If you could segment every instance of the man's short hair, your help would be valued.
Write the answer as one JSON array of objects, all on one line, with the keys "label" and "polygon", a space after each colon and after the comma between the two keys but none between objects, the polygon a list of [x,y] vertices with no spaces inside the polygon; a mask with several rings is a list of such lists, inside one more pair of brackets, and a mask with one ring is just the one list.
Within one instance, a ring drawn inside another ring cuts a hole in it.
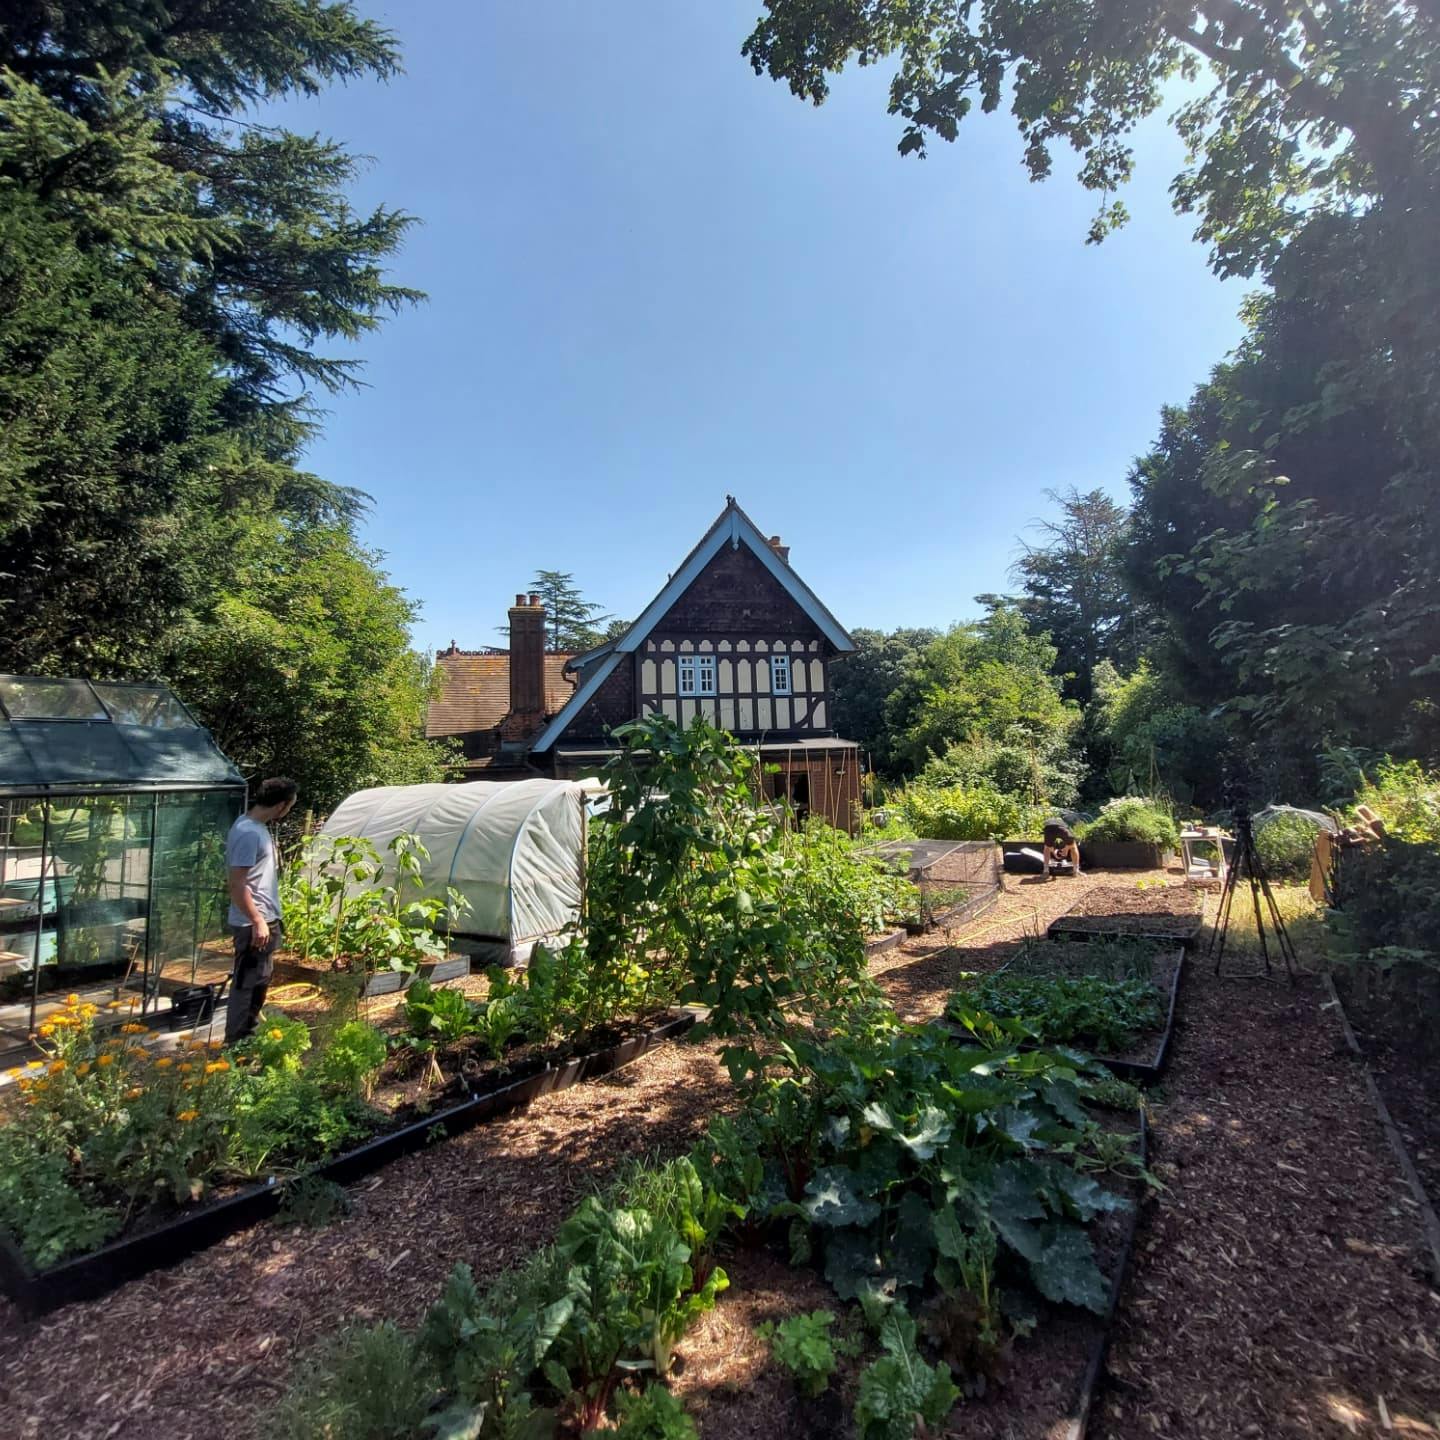
[{"label": "man's short hair", "polygon": [[298,793],[298,784],[292,780],[282,777],[274,777],[263,780],[253,795],[251,804],[266,807],[282,804],[295,799]]}]

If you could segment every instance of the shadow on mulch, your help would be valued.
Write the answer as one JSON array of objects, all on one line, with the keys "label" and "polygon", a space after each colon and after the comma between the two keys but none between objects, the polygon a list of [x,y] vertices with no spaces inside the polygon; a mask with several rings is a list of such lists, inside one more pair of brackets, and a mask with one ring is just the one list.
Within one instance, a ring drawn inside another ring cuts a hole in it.
[{"label": "shadow on mulch", "polygon": [[1414,1208],[1352,1059],[1313,977],[1293,986],[1250,979],[1217,979],[1202,962],[1189,973],[1171,1068],[1154,1118],[1155,1168],[1168,1187],[1149,1216],[1112,1348],[1113,1385],[1091,1433],[1109,1440],[1218,1440],[1222,1437],[1440,1437],[1440,1298],[1425,1282]]}]

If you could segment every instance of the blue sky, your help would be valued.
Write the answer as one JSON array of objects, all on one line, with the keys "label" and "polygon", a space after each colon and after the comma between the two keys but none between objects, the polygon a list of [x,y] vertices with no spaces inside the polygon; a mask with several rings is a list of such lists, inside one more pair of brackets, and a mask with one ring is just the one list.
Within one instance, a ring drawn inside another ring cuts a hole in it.
[{"label": "blue sky", "polygon": [[420,217],[393,274],[431,297],[362,341],[366,390],[325,400],[330,417],[306,464],[375,498],[365,537],[424,610],[415,635],[420,648],[493,644],[507,604],[540,567],[572,571],[588,597],[620,616],[636,615],[733,493],[761,527],[792,544],[792,562],[847,626],[944,625],[974,615],[973,595],[1005,588],[1018,537],[1048,506],[1047,488],[1104,486],[1123,499],[1128,465],[1153,439],[1161,404],[1180,401],[1238,339],[1241,285],[1216,281],[1165,191],[1180,162],[1179,144],[1159,121],[1140,132],[1130,226],[1098,248],[1082,243],[1096,202],[1072,180],[1076,157],[1060,153],[1050,182],[1029,184],[1009,117],[975,115],[923,162],[898,157],[899,122],[884,113],[888,68],[847,71],[818,110],[753,72],[739,54],[759,0],[551,0],[546,5],[440,0],[409,4],[360,2],[402,40],[407,73],[387,85],[355,84],[266,114],[298,129],[324,131],[372,158],[354,199],[400,207]]}]

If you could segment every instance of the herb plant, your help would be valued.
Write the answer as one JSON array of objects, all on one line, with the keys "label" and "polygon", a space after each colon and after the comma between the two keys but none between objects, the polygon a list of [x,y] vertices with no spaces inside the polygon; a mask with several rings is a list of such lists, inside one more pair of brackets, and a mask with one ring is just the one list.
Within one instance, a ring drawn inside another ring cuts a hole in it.
[{"label": "herb plant", "polygon": [[839,1356],[858,1354],[858,1347],[853,1341],[830,1334],[837,1318],[832,1311],[819,1310],[791,1317],[777,1324],[767,1323],[757,1327],[757,1335],[769,1340],[776,1361],[793,1375],[800,1393],[807,1398],[816,1398],[826,1390],[837,1367]]}]

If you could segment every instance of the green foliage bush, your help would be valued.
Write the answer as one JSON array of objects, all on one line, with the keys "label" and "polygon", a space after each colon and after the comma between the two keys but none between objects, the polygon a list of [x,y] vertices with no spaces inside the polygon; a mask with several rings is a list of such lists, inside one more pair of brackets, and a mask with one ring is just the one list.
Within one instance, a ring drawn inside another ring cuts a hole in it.
[{"label": "green foliage bush", "polygon": [[1113,799],[1105,803],[1096,819],[1080,828],[1079,839],[1110,842],[1134,842],[1154,844],[1173,850],[1179,843],[1179,828],[1170,811],[1162,802],[1141,797],[1127,796]]},{"label": "green foliage bush", "polygon": [[1305,878],[1309,872],[1316,836],[1322,828],[1319,823],[1299,813],[1279,815],[1256,827],[1254,833],[1257,854],[1270,878],[1296,880]]},{"label": "green foliage bush", "polygon": [[1003,794],[990,785],[982,784],[969,788],[958,786],[938,787],[916,782],[906,788],[900,803],[906,822],[918,836],[929,839],[972,840],[1012,838],[1036,832],[1043,821],[1045,811],[1013,795]]},{"label": "green foliage bush", "polygon": [[1355,796],[1355,805],[1364,804],[1379,814],[1385,823],[1389,834],[1407,843],[1440,847],[1440,774],[1427,771],[1416,761],[1399,761],[1386,757],[1377,764],[1373,779],[1366,779]]}]

